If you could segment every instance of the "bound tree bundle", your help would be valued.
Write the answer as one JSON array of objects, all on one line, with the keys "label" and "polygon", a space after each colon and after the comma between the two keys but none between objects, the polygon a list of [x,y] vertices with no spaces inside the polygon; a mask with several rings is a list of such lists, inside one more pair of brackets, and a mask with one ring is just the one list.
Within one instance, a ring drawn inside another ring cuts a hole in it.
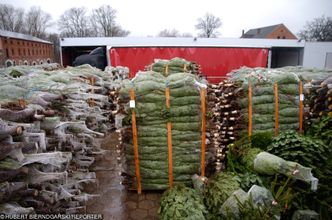
[{"label": "bound tree bundle", "polygon": [[238,136],[240,132],[244,127],[243,125],[241,128],[241,120],[240,107],[238,103],[233,101],[237,99],[237,97],[242,95],[243,91],[236,83],[232,83],[227,81],[222,82],[217,85],[210,84],[208,88],[208,105],[210,114],[209,127],[209,138],[211,147],[208,148],[213,150],[215,153],[215,163],[216,171],[218,172],[224,169],[223,162],[225,158],[225,154],[227,145],[233,142]]},{"label": "bound tree bundle", "polygon": [[[321,116],[327,115],[331,114],[331,78],[332,72],[327,70],[316,70],[297,67],[288,67],[276,69],[254,68],[249,68],[245,67],[228,73],[228,79],[216,85],[209,85],[208,92],[208,104],[210,115],[209,128],[209,144],[213,150],[216,169],[219,170],[223,168],[223,159],[226,146],[238,139],[238,137],[245,133],[249,134],[249,128],[251,133],[276,133],[288,130],[297,130],[301,128],[300,125],[301,111],[305,116],[303,121],[310,124],[311,121],[320,120]],[[311,82],[306,84],[301,96],[300,92],[301,82]],[[300,104],[303,99],[306,106],[302,112]],[[251,89],[249,99],[249,84]]]},{"label": "bound tree bundle", "polygon": [[[243,95],[238,101],[241,108],[241,112],[245,122],[249,124],[249,116],[252,121],[252,128],[247,127],[255,133],[260,132],[272,132],[276,129],[281,131],[290,129],[295,130],[299,128],[299,78],[295,73],[278,69],[270,70],[262,68],[242,68],[229,73],[230,81],[239,83],[244,91]],[[251,90],[250,97],[249,96],[249,90]],[[250,107],[252,111],[250,113]]]},{"label": "bound tree bundle", "polygon": [[145,67],[146,70],[150,70],[164,74],[170,74],[174,73],[183,72],[191,73],[198,76],[201,76],[201,69],[200,65],[194,62],[188,61],[184,59],[176,57],[170,60],[156,59],[155,59],[154,63],[151,64]]},{"label": "bound tree bundle", "polygon": [[307,124],[307,125],[311,125],[314,122],[320,121],[324,116],[332,117],[332,76],[329,76],[323,79],[313,80],[312,80],[308,83],[304,85],[306,94],[305,105],[308,109],[307,114],[305,116]]},{"label": "bound tree bundle", "polygon": [[[178,183],[191,184],[191,176],[195,173],[199,172],[200,163],[201,135],[201,117],[200,83],[195,75],[183,72],[170,74],[166,77],[162,74],[157,72],[149,71],[147,72],[139,72],[134,79],[123,88],[120,92],[120,103],[126,103],[121,118],[123,119],[122,123],[127,125],[119,130],[122,135],[120,139],[122,141],[126,154],[128,183],[131,187],[136,188],[134,150],[132,135],[130,131],[131,126],[132,111],[134,111],[136,116],[138,148],[139,168],[141,179],[142,189],[166,189],[170,186],[169,173],[174,176],[174,183]],[[172,148],[171,159],[173,166],[171,171],[169,171],[169,134],[171,134],[172,142]],[[129,108],[129,95],[132,88],[135,94],[135,104],[134,108]],[[166,102],[167,98],[166,89],[169,89],[169,107]],[[171,129],[166,128],[169,121],[171,124]]]},{"label": "bound tree bundle", "polygon": [[114,129],[114,117],[111,112],[118,110],[117,99],[117,92],[128,74],[128,70],[124,68],[108,68],[106,72],[87,66],[79,66],[47,72],[40,68],[14,68],[0,70],[0,88],[1,92],[0,99],[0,148],[1,152],[0,163],[1,179],[0,212],[8,214],[29,213],[33,212],[40,213],[75,213],[80,212],[84,209],[86,201],[97,196],[84,193],[84,185],[96,183],[96,174],[90,170],[96,156],[104,152],[100,146],[100,138],[104,137],[106,133]]}]

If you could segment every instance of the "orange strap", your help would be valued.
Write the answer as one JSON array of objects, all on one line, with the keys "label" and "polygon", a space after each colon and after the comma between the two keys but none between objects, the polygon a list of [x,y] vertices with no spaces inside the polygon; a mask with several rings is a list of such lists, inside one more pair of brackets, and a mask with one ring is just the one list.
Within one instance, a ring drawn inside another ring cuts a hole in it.
[{"label": "orange strap", "polygon": [[303,92],[303,86],[301,80],[299,83],[299,132],[303,133],[303,101],[304,97]]},{"label": "orange strap", "polygon": [[204,177],[205,175],[205,160],[206,142],[206,104],[206,91],[205,87],[200,89],[201,105],[202,124],[201,129],[202,134],[201,153],[201,177]]},{"label": "orange strap", "polygon": [[250,137],[252,134],[252,89],[251,82],[249,82],[248,89],[248,136]]},{"label": "orange strap", "polygon": [[274,89],[275,105],[275,133],[274,133],[276,137],[278,134],[279,118],[279,108],[278,103],[279,105],[278,96],[278,85],[276,82],[274,85]]},{"label": "orange strap", "polygon": [[168,76],[169,70],[169,68],[168,63],[165,67],[165,72],[166,76]]},{"label": "orange strap", "polygon": [[[136,118],[136,114],[133,108],[132,110],[132,127],[133,139],[134,153],[135,167],[135,171],[137,183],[137,190],[138,194],[141,194],[141,180],[140,171],[138,147],[137,135]],[[131,89],[130,90],[130,100],[135,100],[135,93],[133,88]]]},{"label": "orange strap", "polygon": [[[172,150],[172,124],[171,122],[167,122],[167,135],[168,153],[168,164],[169,182],[169,186],[172,187],[173,187],[173,167]],[[170,89],[167,87],[165,91],[166,101],[166,106],[169,110],[170,106]]]}]

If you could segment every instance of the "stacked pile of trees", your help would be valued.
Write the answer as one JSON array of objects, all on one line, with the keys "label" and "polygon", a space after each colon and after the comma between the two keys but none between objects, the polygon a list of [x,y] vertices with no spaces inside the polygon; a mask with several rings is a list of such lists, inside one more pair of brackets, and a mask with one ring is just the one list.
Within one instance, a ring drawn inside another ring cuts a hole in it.
[{"label": "stacked pile of trees", "polygon": [[7,214],[29,213],[33,212],[42,213],[77,213],[85,210],[85,205],[88,200],[98,196],[85,193],[84,186],[96,183],[96,174],[91,171],[91,167],[97,157],[105,152],[100,147],[101,138],[114,128],[114,119],[112,113],[117,110],[116,98],[116,91],[121,85],[123,74],[129,74],[121,69],[110,68],[106,73],[89,66],[81,66],[51,72],[35,69],[26,73],[13,68],[2,70],[0,77],[1,102],[0,115],[0,147],[1,151],[0,166],[1,177],[0,212]]}]

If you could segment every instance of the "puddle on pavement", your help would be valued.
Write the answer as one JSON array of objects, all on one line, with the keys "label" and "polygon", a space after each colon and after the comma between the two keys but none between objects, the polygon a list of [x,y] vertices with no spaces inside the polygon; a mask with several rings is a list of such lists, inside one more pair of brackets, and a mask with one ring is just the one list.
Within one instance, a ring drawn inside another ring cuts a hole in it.
[{"label": "puddle on pavement", "polygon": [[128,191],[121,183],[124,178],[120,175],[121,171],[121,168],[117,160],[118,154],[116,151],[116,146],[118,142],[118,137],[117,133],[112,133],[107,137],[105,138],[102,145],[104,150],[109,150],[95,164],[95,170],[98,181],[98,185],[89,189],[89,192],[93,194],[98,194],[101,196],[88,203],[86,213],[93,213],[102,214],[104,220],[152,220],[159,219],[157,212],[159,205],[161,194],[161,192],[143,192],[140,196],[134,191]]}]

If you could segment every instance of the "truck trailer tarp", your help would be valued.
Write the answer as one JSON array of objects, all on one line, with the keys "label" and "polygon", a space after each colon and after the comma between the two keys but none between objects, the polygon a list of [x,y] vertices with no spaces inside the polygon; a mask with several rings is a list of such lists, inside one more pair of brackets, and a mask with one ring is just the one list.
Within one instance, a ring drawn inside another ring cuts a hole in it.
[{"label": "truck trailer tarp", "polygon": [[154,59],[171,59],[175,57],[180,57],[197,63],[201,65],[201,70],[204,76],[212,83],[217,83],[223,80],[226,74],[243,66],[252,67],[266,67],[268,59],[268,49],[264,48],[241,48],[219,47],[112,47],[109,51],[110,58],[112,66],[127,66],[130,70],[130,76],[132,77],[140,70],[144,70],[144,67],[154,62]]}]

